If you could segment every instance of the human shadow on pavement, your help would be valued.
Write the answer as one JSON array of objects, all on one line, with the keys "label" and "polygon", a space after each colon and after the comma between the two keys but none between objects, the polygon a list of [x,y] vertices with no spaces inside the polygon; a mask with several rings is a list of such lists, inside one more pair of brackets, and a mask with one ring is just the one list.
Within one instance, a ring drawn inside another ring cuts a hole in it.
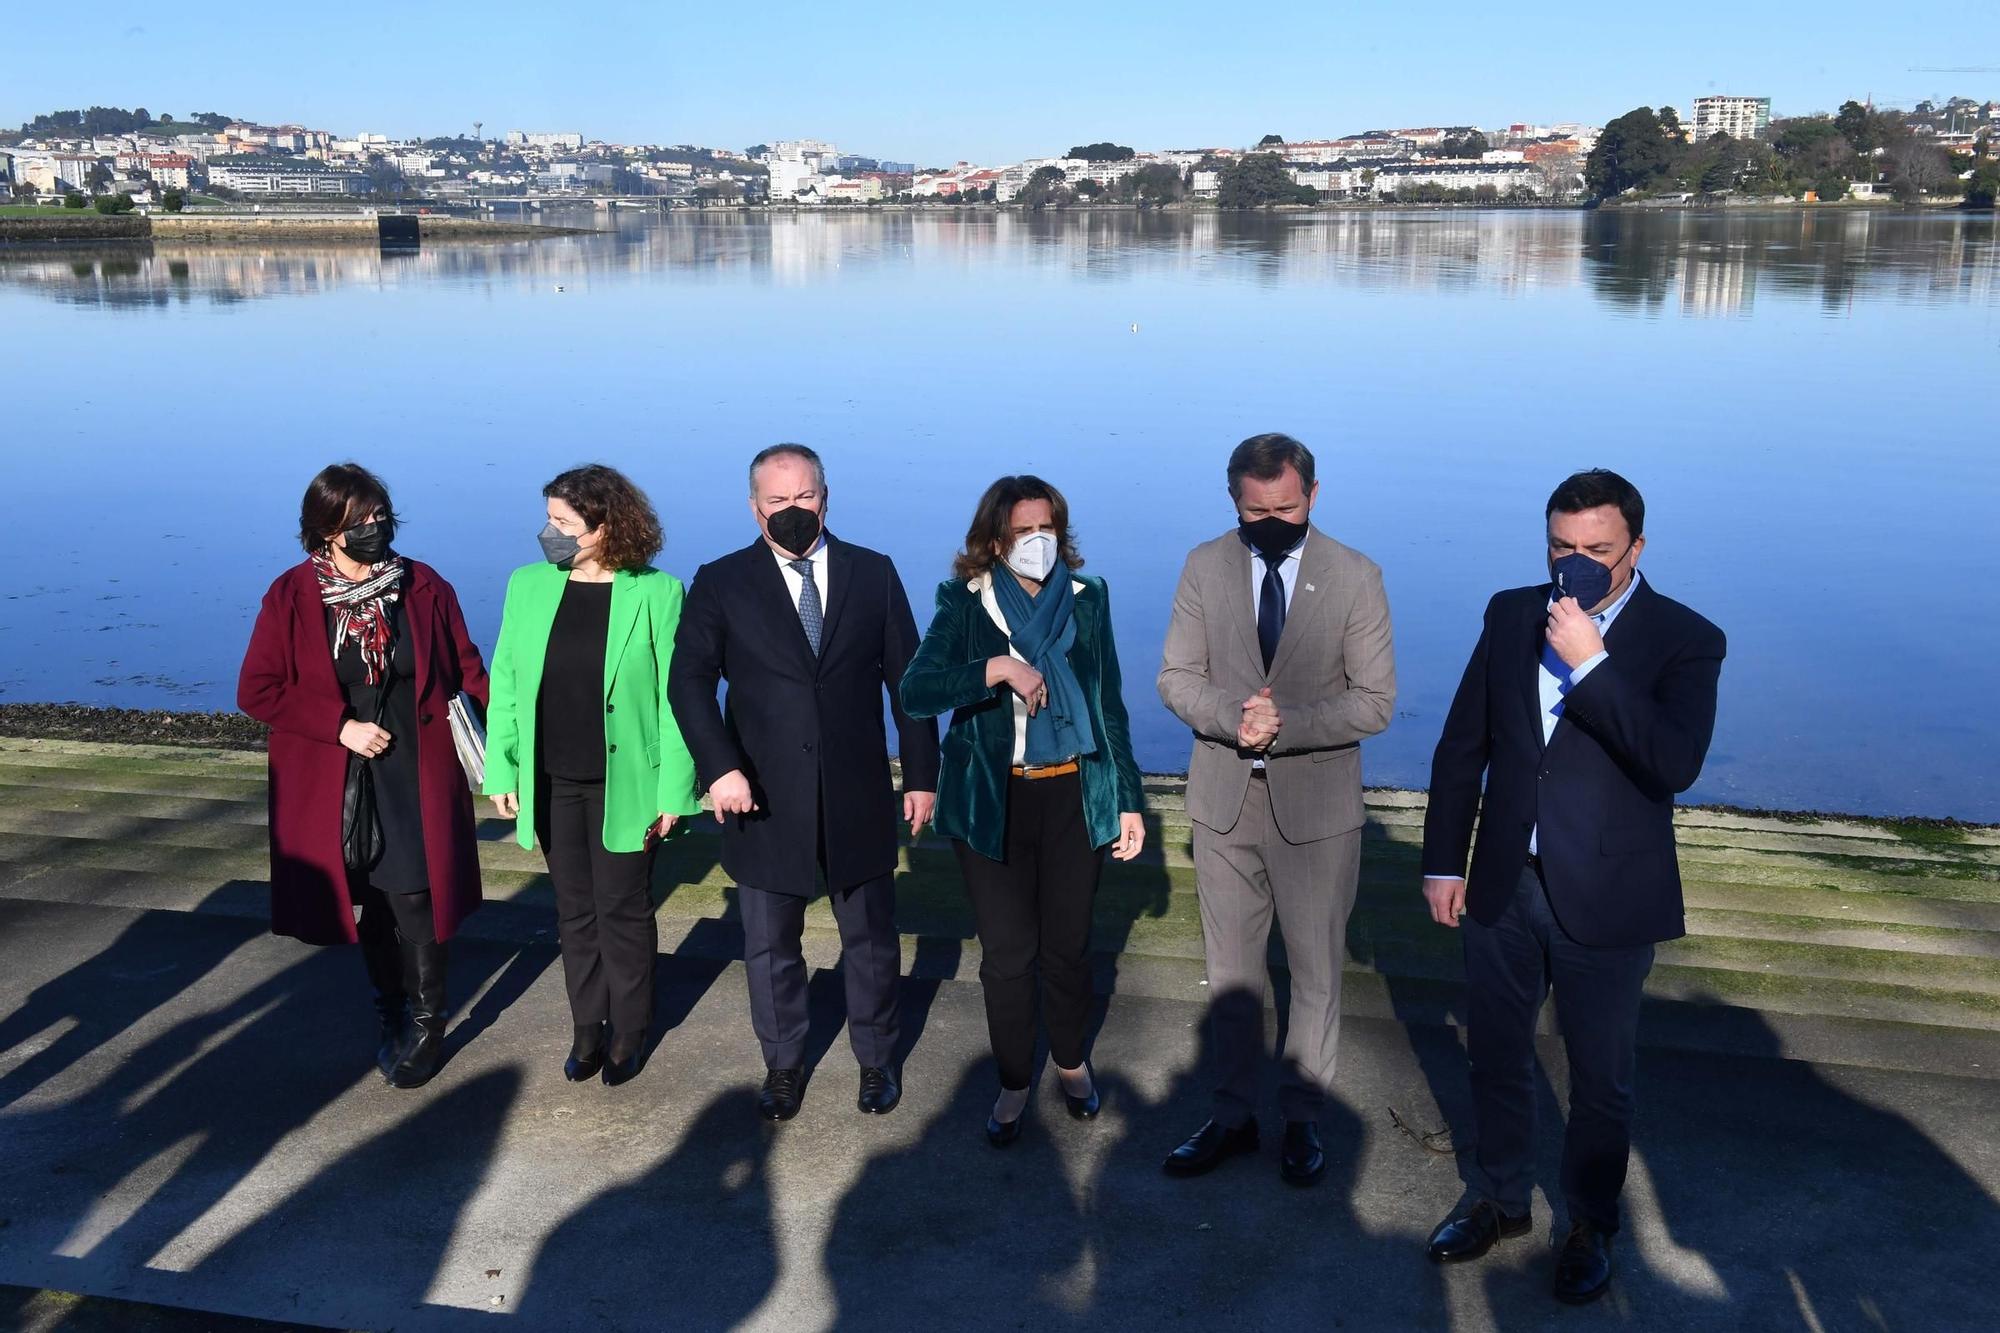
[{"label": "human shadow on pavement", "polygon": [[533,1329],[650,1330],[665,1328],[731,1328],[766,1300],[778,1276],[778,1259],[767,1172],[773,1134],[756,1118],[754,1093],[740,1088],[717,1095],[687,1127],[672,1152],[634,1181],[602,1191],[554,1226],[535,1257],[528,1284],[510,1304],[522,1327]]}]

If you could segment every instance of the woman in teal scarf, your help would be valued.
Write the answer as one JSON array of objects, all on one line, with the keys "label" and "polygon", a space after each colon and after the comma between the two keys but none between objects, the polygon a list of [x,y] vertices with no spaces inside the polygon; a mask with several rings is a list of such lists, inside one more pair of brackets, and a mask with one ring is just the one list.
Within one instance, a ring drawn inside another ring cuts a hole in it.
[{"label": "woman in teal scarf", "polygon": [[1069,538],[1067,504],[1060,492],[1035,476],[1003,476],[981,498],[951,579],[938,587],[935,617],[900,686],[903,707],[914,718],[953,714],[944,745],[934,825],[953,840],[974,912],[982,951],[980,973],[1001,1091],[985,1128],[989,1141],[1002,1148],[1018,1139],[1032,1081],[1037,979],[1052,1055],[1070,1114],[1087,1120],[1101,1105],[1084,1048],[1093,989],[1089,953],[1092,905],[1107,848],[1114,859],[1131,860],[1142,850],[1141,781],[1132,752],[1104,581],[1074,572],[1082,563]]}]

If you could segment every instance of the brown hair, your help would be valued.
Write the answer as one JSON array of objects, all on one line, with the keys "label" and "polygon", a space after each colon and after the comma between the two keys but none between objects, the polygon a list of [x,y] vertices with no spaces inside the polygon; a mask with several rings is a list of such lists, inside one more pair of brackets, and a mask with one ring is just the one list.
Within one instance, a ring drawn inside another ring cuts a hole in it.
[{"label": "brown hair", "polygon": [[964,549],[954,558],[954,576],[967,579],[990,571],[999,559],[994,548],[1004,550],[1012,545],[1012,509],[1021,502],[1041,500],[1050,503],[1060,563],[1074,571],[1085,563],[1072,542],[1067,501],[1059,490],[1038,477],[1024,474],[1003,476],[991,484],[979,501],[967,532]]},{"label": "brown hair", "polygon": [[326,548],[333,536],[353,525],[349,516],[360,515],[360,522],[378,509],[388,515],[389,536],[392,543],[401,519],[395,514],[386,485],[374,474],[354,462],[328,465],[310,481],[301,504],[299,538],[306,553],[315,554]]},{"label": "brown hair", "polygon": [[572,507],[591,530],[606,528],[597,556],[599,563],[609,571],[645,569],[662,548],[663,534],[657,515],[644,493],[621,473],[602,464],[590,464],[563,472],[542,488],[544,498],[560,499]]},{"label": "brown hair", "polygon": [[1303,491],[1310,495],[1315,479],[1315,460],[1310,450],[1296,439],[1281,433],[1266,433],[1247,438],[1233,450],[1227,468],[1228,488],[1232,498],[1240,495],[1242,479],[1246,476],[1264,482],[1278,481],[1287,465],[1299,474]]}]

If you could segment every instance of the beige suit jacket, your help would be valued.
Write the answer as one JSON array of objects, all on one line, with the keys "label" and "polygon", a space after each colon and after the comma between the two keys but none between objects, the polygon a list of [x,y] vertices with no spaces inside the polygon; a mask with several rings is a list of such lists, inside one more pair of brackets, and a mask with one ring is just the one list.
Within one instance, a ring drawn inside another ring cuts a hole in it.
[{"label": "beige suit jacket", "polygon": [[1379,568],[1366,557],[1312,528],[1309,532],[1279,647],[1267,673],[1259,647],[1252,588],[1256,558],[1235,530],[1195,548],[1188,557],[1177,587],[1158,680],[1162,700],[1195,733],[1186,798],[1191,819],[1218,833],[1228,833],[1241,815],[1255,754],[1238,749],[1236,738],[1244,701],[1268,685],[1280,711],[1281,731],[1266,757],[1271,802],[1280,832],[1289,843],[1310,842],[1360,829],[1364,821],[1359,741],[1386,728],[1393,714],[1396,686],[1389,610]]}]

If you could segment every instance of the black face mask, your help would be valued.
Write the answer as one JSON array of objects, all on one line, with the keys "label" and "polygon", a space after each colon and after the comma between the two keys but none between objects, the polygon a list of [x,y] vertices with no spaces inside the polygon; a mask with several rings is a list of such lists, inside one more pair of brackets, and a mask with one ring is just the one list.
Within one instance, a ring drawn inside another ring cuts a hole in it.
[{"label": "black face mask", "polygon": [[802,558],[813,548],[823,530],[820,515],[813,510],[794,505],[770,514],[766,520],[767,530],[771,539],[785,550]]},{"label": "black face mask", "polygon": [[1259,553],[1267,557],[1275,557],[1288,552],[1307,536],[1309,524],[1305,522],[1293,522],[1276,515],[1268,515],[1253,521],[1240,521],[1239,529],[1244,539]]},{"label": "black face mask", "polygon": [[343,533],[345,555],[359,564],[373,565],[379,563],[387,553],[390,539],[390,529],[387,523],[372,521],[350,527]]}]

